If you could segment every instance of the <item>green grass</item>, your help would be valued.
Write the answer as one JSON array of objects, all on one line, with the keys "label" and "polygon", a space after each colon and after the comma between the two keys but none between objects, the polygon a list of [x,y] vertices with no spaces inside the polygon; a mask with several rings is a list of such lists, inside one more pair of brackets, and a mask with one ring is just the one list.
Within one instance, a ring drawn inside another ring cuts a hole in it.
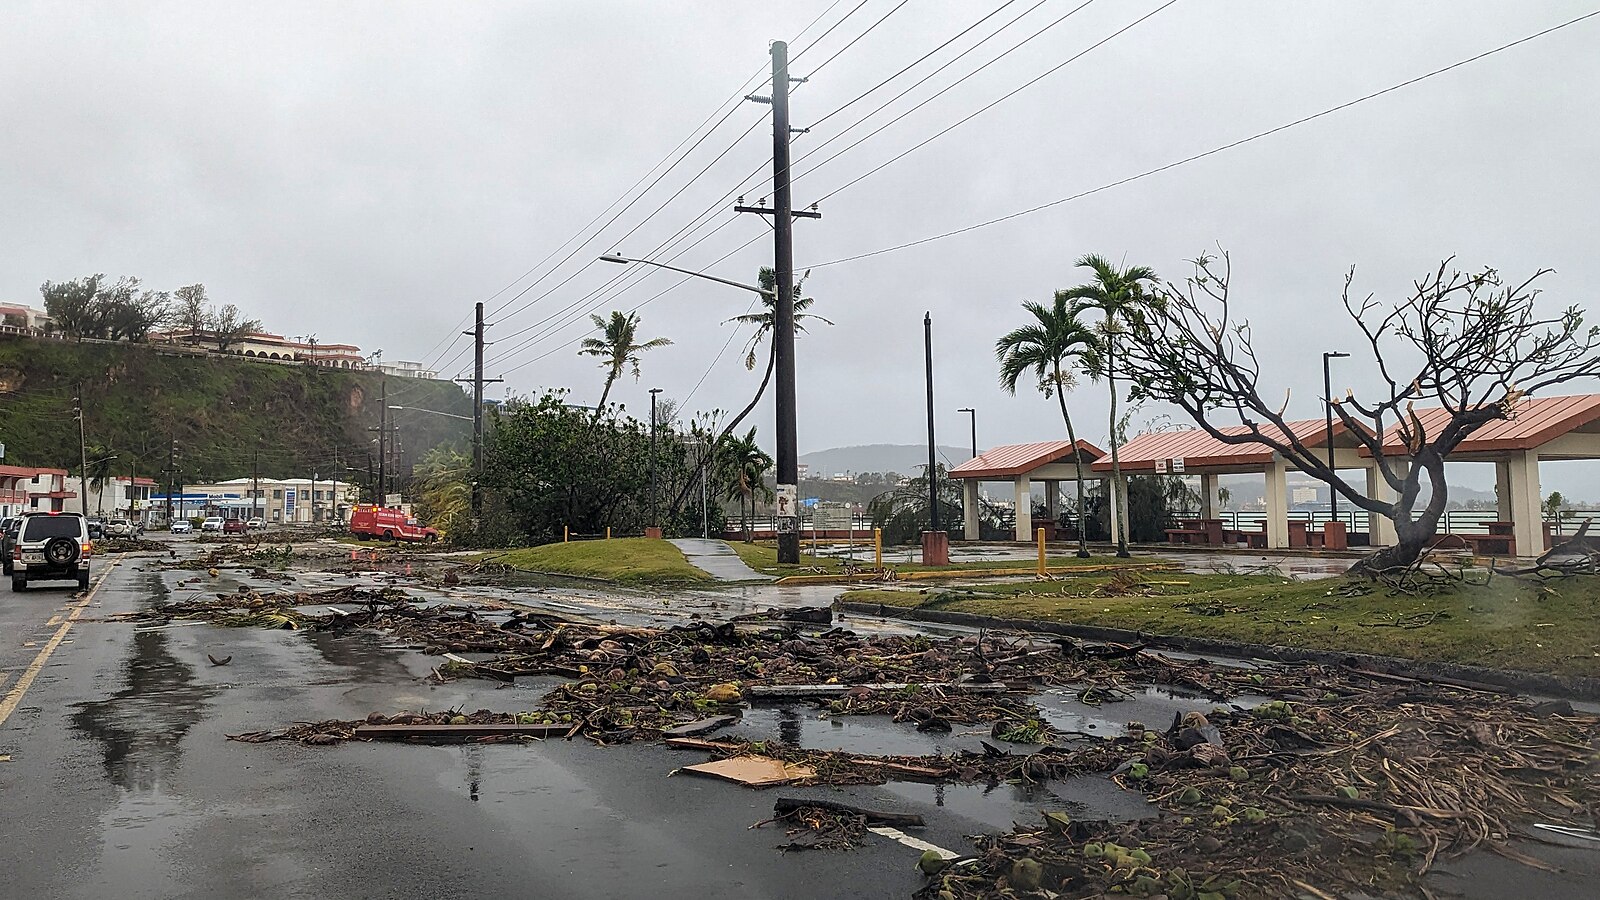
[{"label": "green grass", "polygon": [[705,583],[713,580],[708,574],[689,563],[680,550],[667,541],[641,538],[555,543],[496,554],[490,559],[530,571],[594,578],[632,584]]},{"label": "green grass", "polygon": [[[729,544],[748,566],[766,574],[779,575],[829,573],[844,573],[842,560],[821,555],[813,565],[809,544],[801,543],[801,565],[780,565],[777,560],[776,544],[770,541],[747,543],[732,539]],[[1018,569],[1033,570],[1035,559],[957,561],[948,567],[930,567],[915,563],[892,562],[887,565],[899,572],[917,572],[947,569],[963,570]],[[1094,556],[1084,559],[1068,554],[1061,556],[1047,556],[1047,564],[1052,567],[1107,566],[1122,563],[1113,556]],[[873,560],[872,546],[870,541],[856,544],[856,568],[870,567]],[[1162,559],[1142,557],[1133,561],[1137,564],[1167,562]]]},{"label": "green grass", "polygon": [[987,584],[954,590],[863,590],[846,592],[844,600],[1138,630],[1156,633],[1375,654],[1548,673],[1600,676],[1600,577],[1576,578],[1544,585],[1498,577],[1486,586],[1464,586],[1432,598],[1391,597],[1381,590],[1351,598],[1337,593],[1343,579],[1295,582],[1269,576],[1190,575],[1164,572],[1144,575],[1152,584],[1127,597],[1096,595],[1111,579],[1094,576],[1063,581]]}]

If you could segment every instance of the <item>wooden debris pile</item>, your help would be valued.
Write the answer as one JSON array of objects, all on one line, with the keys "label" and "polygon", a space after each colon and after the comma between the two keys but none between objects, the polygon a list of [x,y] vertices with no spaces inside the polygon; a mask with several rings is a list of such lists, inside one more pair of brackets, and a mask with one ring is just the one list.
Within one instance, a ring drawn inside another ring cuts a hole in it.
[{"label": "wooden debris pile", "polygon": [[1308,670],[1303,701],[1276,700],[1253,711],[1189,715],[1161,732],[1135,724],[1109,744],[1122,759],[1111,770],[1123,786],[1144,791],[1164,812],[1157,818],[1131,823],[1053,821],[980,840],[977,863],[944,871],[919,896],[938,900],[1011,897],[1037,890],[1068,898],[1100,897],[1109,893],[1201,900],[1242,897],[1378,895],[1426,896],[1419,881],[1439,860],[1482,848],[1527,861],[1510,843],[1533,820],[1593,828],[1600,808],[1596,755],[1600,748],[1600,720],[1559,705],[1516,703],[1504,697],[1450,686],[1397,684],[1357,674],[1320,673],[1335,690],[1318,691]]}]

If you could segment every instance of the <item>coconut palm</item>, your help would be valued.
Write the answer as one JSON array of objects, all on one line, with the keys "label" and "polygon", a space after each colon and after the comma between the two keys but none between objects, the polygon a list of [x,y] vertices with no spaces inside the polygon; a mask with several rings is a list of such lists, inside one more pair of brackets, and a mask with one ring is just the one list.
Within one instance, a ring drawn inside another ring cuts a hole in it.
[{"label": "coconut palm", "polygon": [[747,544],[752,541],[749,520],[745,512],[746,500],[752,517],[757,495],[770,499],[773,493],[765,485],[765,474],[773,465],[772,457],[766,453],[756,444],[754,427],[742,438],[724,435],[720,443],[721,447],[717,455],[729,474],[728,499],[737,499],[740,503],[740,516],[743,521],[744,539]]},{"label": "coconut palm", "polygon": [[[759,312],[738,316],[725,321],[745,325],[755,325],[756,329],[747,344],[745,363],[747,370],[754,370],[758,357],[757,352],[762,342],[775,328],[776,303],[775,298],[776,279],[775,270],[770,267],[762,267],[758,274],[758,284],[766,292],[761,295],[763,309]],[[806,333],[805,320],[815,320],[833,326],[832,321],[818,315],[805,313],[815,300],[802,294],[805,277],[793,286],[793,322],[796,335]],[[754,397],[744,410],[725,426],[724,432],[729,433],[754,409],[769,385],[775,367],[775,352],[769,352],[763,379]]]},{"label": "coconut palm", "polygon": [[641,343],[637,341],[637,329],[639,318],[637,312],[625,314],[619,311],[612,311],[608,320],[596,315],[590,316],[596,328],[602,332],[601,337],[587,337],[581,342],[579,354],[600,357],[600,367],[606,370],[605,384],[596,412],[597,419],[605,408],[609,393],[615,382],[630,365],[636,381],[640,378],[640,352],[670,345],[671,341],[666,338],[657,338]]},{"label": "coconut palm", "polygon": [[[1057,400],[1073,452],[1076,469],[1079,557],[1088,558],[1085,527],[1084,474],[1082,460],[1077,451],[1077,442],[1065,395],[1073,384],[1072,370],[1063,364],[1082,360],[1096,349],[1098,342],[1094,331],[1078,319],[1076,312],[1062,292],[1057,292],[1050,307],[1031,301],[1022,303],[1024,309],[1035,321],[1011,331],[996,342],[996,353],[1000,367],[1000,385],[1014,396],[1020,378],[1030,371],[1036,376],[1038,388],[1047,398],[1053,395]],[[1026,514],[1019,508],[1018,515]]]},{"label": "coconut palm", "polygon": [[1138,266],[1119,268],[1098,254],[1087,254],[1076,262],[1077,267],[1090,269],[1094,276],[1093,281],[1059,292],[1057,296],[1074,302],[1079,309],[1094,309],[1104,313],[1096,355],[1090,359],[1089,372],[1094,376],[1103,375],[1107,381],[1110,399],[1109,421],[1112,464],[1113,511],[1118,539],[1117,556],[1129,557],[1126,542],[1127,527],[1126,504],[1116,500],[1122,480],[1119,455],[1116,373],[1117,336],[1151,300],[1145,286],[1156,281],[1156,273],[1148,267]]}]

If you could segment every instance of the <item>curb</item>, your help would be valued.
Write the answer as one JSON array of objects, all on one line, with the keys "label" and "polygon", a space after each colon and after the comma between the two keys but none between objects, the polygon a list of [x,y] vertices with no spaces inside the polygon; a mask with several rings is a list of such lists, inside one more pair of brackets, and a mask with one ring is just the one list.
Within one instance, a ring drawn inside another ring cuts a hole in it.
[{"label": "curb", "polygon": [[1278,662],[1360,667],[1423,680],[1448,680],[1472,682],[1523,694],[1534,694],[1586,701],[1600,701],[1600,677],[1563,675],[1496,669],[1465,664],[1423,661],[1379,655],[1249,643],[1220,639],[1157,634],[1124,629],[1025,619],[1013,619],[952,611],[843,601],[837,605],[844,613],[990,629],[1030,631],[1103,642],[1134,643],[1182,652]]},{"label": "curb", "polygon": [[[893,580],[885,580],[883,574],[876,572],[862,572],[851,575],[815,574],[782,576],[772,584],[822,584],[866,582],[879,582],[887,584],[909,581],[930,581],[954,579],[972,579],[1027,576],[1037,575],[1037,567],[1024,566],[1015,568],[948,569],[895,572]],[[1098,575],[1125,570],[1144,571],[1173,570],[1179,568],[1176,563],[1151,561],[1131,563],[1088,566],[1062,566],[1048,567],[1047,572],[1054,576]]]}]

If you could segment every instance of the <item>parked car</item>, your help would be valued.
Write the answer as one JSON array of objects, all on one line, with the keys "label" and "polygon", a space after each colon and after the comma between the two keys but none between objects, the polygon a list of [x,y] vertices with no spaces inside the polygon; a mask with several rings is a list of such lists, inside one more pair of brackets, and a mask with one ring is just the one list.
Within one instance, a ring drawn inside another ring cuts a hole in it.
[{"label": "parked car", "polygon": [[86,589],[89,583],[92,548],[87,520],[80,514],[43,512],[24,514],[12,555],[12,591],[24,591],[30,581],[55,580],[76,580],[80,589]]},{"label": "parked car", "polygon": [[222,517],[215,516],[205,518],[201,525],[201,532],[218,532],[222,531],[224,524],[224,520]]},{"label": "parked car", "polygon": [[182,519],[172,521],[169,527],[170,534],[188,534],[192,532],[192,527],[189,521]]},{"label": "parked car", "polygon": [[90,518],[86,520],[89,537],[92,540],[99,540],[104,539],[106,532],[106,524],[104,520],[99,518]]},{"label": "parked car", "polygon": [[246,528],[252,531],[265,530],[266,526],[265,520],[259,517],[255,517],[248,520]]},{"label": "parked car", "polygon": [[351,533],[361,539],[380,538],[387,540],[416,541],[433,541],[438,539],[439,533],[435,528],[421,525],[417,520],[409,518],[403,510],[376,506],[357,506],[352,513],[349,527]]},{"label": "parked car", "polygon": [[230,518],[225,521],[222,528],[223,533],[228,534],[243,534],[246,530],[246,521],[242,519]]},{"label": "parked car", "polygon": [[108,522],[105,526],[105,534],[109,536],[118,537],[130,537],[136,535],[138,528],[134,523],[124,520],[115,520]]},{"label": "parked car", "polygon": [[12,574],[12,554],[15,544],[15,539],[22,522],[22,516],[6,517],[0,524],[0,559],[3,559],[3,573],[6,577]]}]

